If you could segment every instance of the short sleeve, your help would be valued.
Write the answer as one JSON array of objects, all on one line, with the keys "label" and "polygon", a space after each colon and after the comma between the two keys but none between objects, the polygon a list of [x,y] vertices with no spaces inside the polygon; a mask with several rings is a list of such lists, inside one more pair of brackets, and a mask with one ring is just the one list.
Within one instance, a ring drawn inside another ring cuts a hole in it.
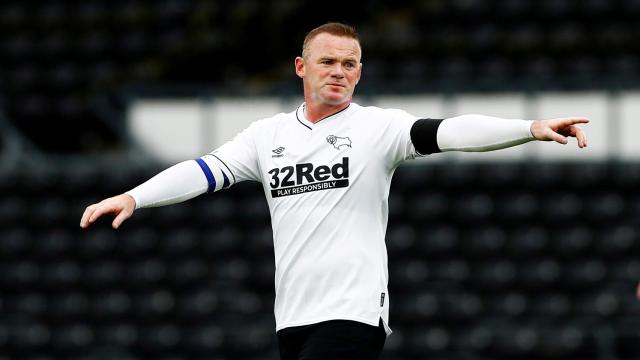
[{"label": "short sleeve", "polygon": [[209,154],[217,159],[232,174],[232,178],[233,183],[249,180],[261,181],[259,167],[259,160],[257,150],[255,143],[255,137],[257,133],[257,122],[255,122],[237,135],[231,140],[227,142]]},{"label": "short sleeve", "polygon": [[386,109],[384,113],[386,125],[381,145],[385,152],[385,155],[394,167],[403,161],[413,159],[418,156],[422,156],[416,150],[411,140],[410,132],[413,125],[419,118],[403,110],[393,109]]}]

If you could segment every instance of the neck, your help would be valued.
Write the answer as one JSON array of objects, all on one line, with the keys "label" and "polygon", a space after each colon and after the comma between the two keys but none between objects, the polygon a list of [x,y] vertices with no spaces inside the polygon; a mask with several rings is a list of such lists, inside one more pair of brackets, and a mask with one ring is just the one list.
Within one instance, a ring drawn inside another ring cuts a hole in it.
[{"label": "neck", "polygon": [[314,123],[314,124],[332,115],[345,109],[350,105],[351,101],[346,102],[338,105],[316,104],[307,101],[305,104],[305,116],[309,122]]}]

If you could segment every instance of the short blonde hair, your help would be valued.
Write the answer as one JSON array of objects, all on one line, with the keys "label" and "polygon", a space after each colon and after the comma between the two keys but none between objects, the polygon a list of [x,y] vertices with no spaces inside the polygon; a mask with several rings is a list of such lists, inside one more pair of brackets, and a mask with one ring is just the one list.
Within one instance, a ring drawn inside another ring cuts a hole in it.
[{"label": "short blonde hair", "polygon": [[359,36],[356,31],[354,27],[346,24],[335,22],[330,22],[319,26],[310,31],[306,36],[303,43],[302,50],[302,57],[307,58],[309,52],[308,45],[310,41],[318,35],[322,33],[327,33],[332,35],[344,37],[348,37],[356,40],[360,46],[360,41]]}]

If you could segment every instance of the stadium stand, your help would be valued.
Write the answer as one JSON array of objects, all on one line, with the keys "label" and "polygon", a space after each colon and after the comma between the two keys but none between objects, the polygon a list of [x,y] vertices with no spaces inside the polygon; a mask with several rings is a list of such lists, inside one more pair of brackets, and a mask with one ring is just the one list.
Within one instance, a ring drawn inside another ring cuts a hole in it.
[{"label": "stadium stand", "polygon": [[[232,189],[174,206],[140,211],[117,232],[103,219],[88,232],[78,229],[78,219],[87,205],[137,185],[160,170],[159,165],[115,157],[115,163],[100,157],[129,149],[123,114],[132,94],[211,95],[300,95],[300,84],[290,65],[308,28],[329,20],[346,21],[358,27],[364,47],[364,75],[357,92],[364,95],[381,94],[570,90],[620,90],[640,88],[639,0],[606,0],[413,0],[349,2],[275,1],[140,0],[0,1],[0,156],[0,279],[0,359],[164,359],[260,360],[277,358],[273,303],[274,262],[269,214],[259,185],[238,183]],[[640,163],[608,159],[588,162],[438,162],[400,167],[395,176],[390,198],[388,235],[392,335],[388,340],[382,360],[463,359],[637,359],[640,352],[640,303],[632,296],[640,274]],[[80,155],[85,159],[46,157],[59,154]]]},{"label": "stadium stand", "polygon": [[[459,358],[464,359],[528,358],[544,359],[595,358],[634,359],[639,349],[640,304],[633,297],[635,283],[640,277],[639,188],[630,180],[639,178],[637,163],[558,163],[546,166],[544,175],[532,171],[529,164],[500,162],[400,167],[392,186],[390,225],[388,231],[392,327],[396,330],[389,340],[383,359]],[[41,181],[43,170],[28,166],[1,179],[2,196],[0,219],[0,358],[147,359],[276,359],[277,351],[272,311],[274,264],[266,202],[257,184],[240,183],[230,190],[170,207],[142,210],[116,233],[105,219],[90,232],[75,230],[83,197],[60,196],[71,191],[63,180],[87,171],[81,165],[68,163],[55,166],[59,181]],[[131,186],[159,169],[136,166],[127,167],[127,180],[106,165],[95,167],[86,177],[98,179],[86,196]]]},{"label": "stadium stand", "polygon": [[635,0],[604,1],[594,0],[577,2],[562,0],[526,1],[468,0],[454,1],[400,1],[384,4],[378,1],[368,1],[362,6],[340,6],[343,19],[336,19],[331,7],[310,2],[249,0],[230,2],[196,0],[174,1],[127,0],[121,1],[88,0],[81,3],[65,0],[52,0],[45,4],[35,1],[6,1],[0,5],[0,103],[12,122],[43,150],[58,153],[113,151],[124,146],[122,114],[127,101],[127,89],[140,84],[176,84],[205,85],[214,92],[244,94],[290,94],[299,92],[299,83],[291,68],[291,60],[299,51],[299,44],[310,26],[331,19],[348,21],[359,27],[364,45],[365,74],[358,90],[362,93],[386,93],[472,91],[610,89],[637,88],[640,78],[636,21],[640,8]]}]

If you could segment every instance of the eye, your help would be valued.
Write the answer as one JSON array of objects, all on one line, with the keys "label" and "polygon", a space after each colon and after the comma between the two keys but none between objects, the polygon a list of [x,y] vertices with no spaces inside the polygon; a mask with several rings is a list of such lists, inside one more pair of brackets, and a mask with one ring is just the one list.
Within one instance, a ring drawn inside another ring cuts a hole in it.
[{"label": "eye", "polygon": [[355,63],[349,62],[348,61],[345,65],[346,68],[351,68],[349,69],[355,68]]}]

